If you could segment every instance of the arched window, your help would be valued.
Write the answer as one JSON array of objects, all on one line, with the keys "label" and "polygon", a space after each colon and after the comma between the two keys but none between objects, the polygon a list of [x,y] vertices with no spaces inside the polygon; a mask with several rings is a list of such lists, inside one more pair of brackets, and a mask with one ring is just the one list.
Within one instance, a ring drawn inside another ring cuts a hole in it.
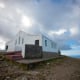
[{"label": "arched window", "polygon": [[24,39],[22,37],[22,45],[24,43]]},{"label": "arched window", "polygon": [[45,40],[45,46],[47,46],[47,40]]},{"label": "arched window", "polygon": [[19,38],[19,42],[18,42],[20,45],[20,35]]},{"label": "arched window", "polygon": [[15,46],[17,44],[17,40],[15,40]]}]

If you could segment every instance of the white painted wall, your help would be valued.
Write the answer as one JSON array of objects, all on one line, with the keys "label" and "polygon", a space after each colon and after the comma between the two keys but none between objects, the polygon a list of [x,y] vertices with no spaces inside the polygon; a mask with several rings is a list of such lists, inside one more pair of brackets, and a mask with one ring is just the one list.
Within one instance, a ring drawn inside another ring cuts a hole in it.
[{"label": "white painted wall", "polygon": [[12,40],[6,43],[7,46],[8,44],[8,50],[6,51],[14,51],[15,50],[15,46],[14,43],[15,45],[14,40]]},{"label": "white painted wall", "polygon": [[[42,47],[43,51],[48,52],[58,52],[58,45],[56,43],[44,36],[42,36]],[[47,47],[45,44],[45,39],[47,42]],[[52,44],[53,44],[53,45],[52,46]],[[56,46],[55,47],[55,45],[56,45]]]},{"label": "white painted wall", "polygon": [[25,58],[25,45],[23,45],[22,48],[22,57]]},{"label": "white painted wall", "polygon": [[[8,48],[7,52],[10,51],[21,51],[22,49],[22,45],[20,44],[18,44],[18,38],[20,34],[20,31],[15,37],[14,39],[6,43],[7,46],[8,44]],[[17,44],[16,42],[17,39]]]}]

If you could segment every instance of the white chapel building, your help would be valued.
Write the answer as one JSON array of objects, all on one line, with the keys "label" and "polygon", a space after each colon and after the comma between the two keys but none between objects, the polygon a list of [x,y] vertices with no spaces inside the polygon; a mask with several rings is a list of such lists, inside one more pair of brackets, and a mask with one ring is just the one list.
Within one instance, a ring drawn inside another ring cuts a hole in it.
[{"label": "white chapel building", "polygon": [[31,57],[29,58],[34,57],[32,58],[38,57],[36,58],[41,57],[45,54],[49,54],[47,55],[51,54],[55,55],[59,55],[59,53],[58,44],[51,40],[47,37],[41,34],[37,35],[28,34],[25,32],[21,31],[18,33],[17,34],[14,38],[14,39],[11,40],[6,43],[6,51],[8,52],[21,51],[22,57],[24,58],[28,57],[26,58]]}]

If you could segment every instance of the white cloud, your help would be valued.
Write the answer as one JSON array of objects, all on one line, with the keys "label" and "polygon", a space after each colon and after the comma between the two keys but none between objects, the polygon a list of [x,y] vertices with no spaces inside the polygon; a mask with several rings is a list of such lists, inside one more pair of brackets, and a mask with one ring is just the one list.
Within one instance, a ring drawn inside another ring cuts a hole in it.
[{"label": "white cloud", "polygon": [[18,14],[22,14],[22,13],[21,9],[17,8],[16,7],[16,11]]},{"label": "white cloud", "polygon": [[80,47],[80,46],[76,45],[74,45],[73,44],[72,49],[78,49],[79,51]]},{"label": "white cloud", "polygon": [[74,36],[78,34],[79,33],[79,29],[77,27],[74,27],[70,28],[71,37],[72,36]]},{"label": "white cloud", "polygon": [[68,30],[65,29],[61,29],[57,31],[51,31],[50,30],[49,35],[55,35],[53,34],[57,35],[61,35],[63,34]]},{"label": "white cloud", "polygon": [[31,27],[33,23],[33,20],[27,16],[23,15],[22,14],[21,22],[23,26],[27,27]]},{"label": "white cloud", "polygon": [[0,3],[0,8],[5,8],[5,4],[1,2]]}]

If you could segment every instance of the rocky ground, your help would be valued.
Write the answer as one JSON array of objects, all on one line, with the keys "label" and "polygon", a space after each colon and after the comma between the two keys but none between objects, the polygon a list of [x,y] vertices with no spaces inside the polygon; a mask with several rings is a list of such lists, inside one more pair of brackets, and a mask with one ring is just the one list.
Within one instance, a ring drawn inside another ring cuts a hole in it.
[{"label": "rocky ground", "polygon": [[78,59],[71,58],[67,57],[64,57],[60,58],[47,61],[39,63],[38,65],[38,63],[34,66],[36,67],[28,70],[27,69],[27,65],[24,65],[16,63],[12,61],[7,60],[1,57],[0,58],[0,80],[80,80],[80,60]]}]

